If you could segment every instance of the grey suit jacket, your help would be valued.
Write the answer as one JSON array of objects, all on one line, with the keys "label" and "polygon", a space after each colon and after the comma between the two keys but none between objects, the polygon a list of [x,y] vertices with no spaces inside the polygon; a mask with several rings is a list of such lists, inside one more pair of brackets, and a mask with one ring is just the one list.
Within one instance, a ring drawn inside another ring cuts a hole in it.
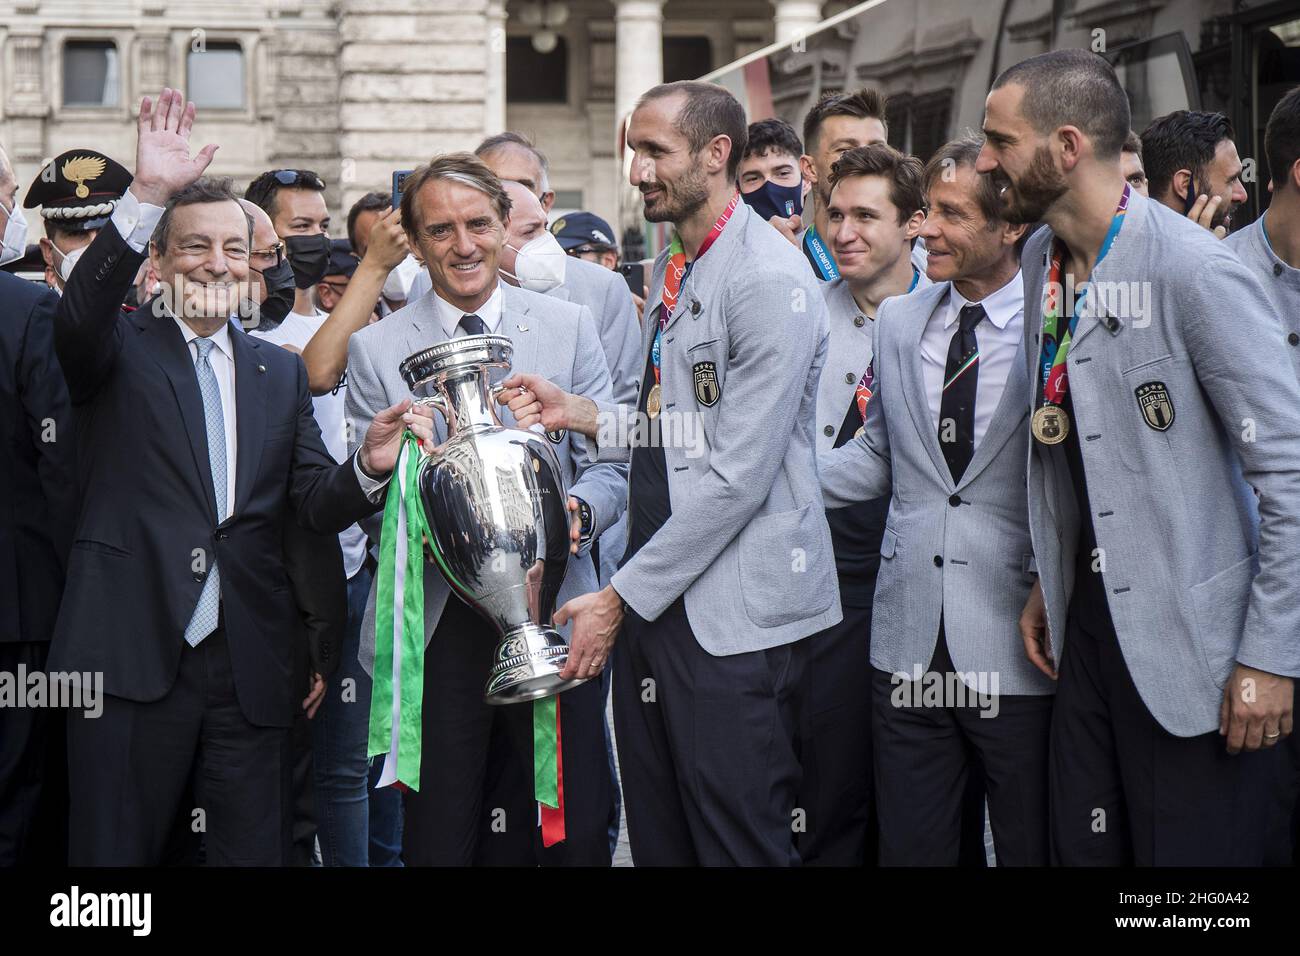
[{"label": "grey suit jacket", "polygon": [[[1176,213],[1134,193],[1122,229],[1092,278],[1109,290],[1107,307],[1079,317],[1070,351],[1068,374],[1108,604],[1127,667],[1147,708],[1166,730],[1181,737],[1217,730],[1222,689],[1236,662],[1281,675],[1300,676],[1300,603],[1295,593],[1300,567],[1300,389],[1289,360],[1282,327],[1258,280],[1222,242]],[[1047,609],[1052,654],[1060,662],[1081,522],[1063,447],[1031,441],[1028,480],[1031,532]],[[1026,361],[1035,402],[1042,300],[1052,233],[1047,227],[1031,238],[1024,251]],[[1138,393],[1166,398],[1170,409],[1147,420]],[[1130,295],[1128,308],[1113,291],[1121,287]]]},{"label": "grey suit jacket", "polygon": [[953,483],[932,418],[920,360],[920,341],[932,313],[944,303],[950,286],[946,281],[883,302],[875,323],[875,387],[861,436],[818,457],[821,482],[827,507],[842,507],[891,493],[872,618],[871,665],[883,671],[913,675],[927,670],[936,647],[941,615],[954,667],[972,689],[987,690],[995,685],[978,680],[977,674],[997,675],[997,694],[1052,694],[1054,683],[1030,664],[1024,654],[1017,623],[1034,579],[1030,572],[1032,555],[1024,490],[1027,435],[1028,378],[1023,363],[1014,364],[992,419],[959,483]]},{"label": "grey suit jacket", "polygon": [[1264,229],[1265,214],[1251,224],[1230,234],[1224,242],[1257,277],[1271,301],[1287,335],[1287,352],[1296,370],[1300,374],[1300,269],[1293,268],[1278,257],[1271,247]]},{"label": "grey suit jacket", "polygon": [[[514,344],[513,371],[538,373],[569,391],[605,402],[610,396],[609,372],[588,310],[502,283],[503,305],[499,333],[509,336]],[[352,336],[349,344],[347,413],[353,435],[363,437],[375,413],[411,395],[398,370],[401,361],[413,353],[446,340],[431,293]],[[591,464],[586,438],[567,431],[555,447],[569,492],[590,504],[595,522],[595,537],[617,520],[625,507],[627,470],[625,465]],[[449,594],[449,587],[435,566],[425,563],[425,646],[436,628]],[[596,571],[586,548],[576,557],[572,557],[557,603],[597,589]],[[360,659],[368,674],[373,664],[376,581],[371,591],[362,630]],[[446,439],[445,423],[435,413],[435,431],[439,442]],[[373,541],[381,543],[380,527],[373,519],[366,529]],[[514,424],[509,408],[497,406],[503,424]]]},{"label": "grey suit jacket", "polygon": [[814,438],[818,454],[832,449],[854,396],[858,382],[872,360],[872,342],[874,322],[863,315],[844,280],[838,279],[821,285],[828,310],[829,334],[826,364],[822,369],[817,390]]},{"label": "grey suit jacket", "polygon": [[[690,271],[664,333],[661,359],[664,420],[703,430],[697,444],[669,437],[664,443],[672,512],[667,522],[611,580],[616,590],[640,616],[652,621],[683,595],[692,630],[702,648],[719,657],[787,644],[837,623],[842,619],[834,561],[817,477],[813,434],[817,380],[827,352],[828,322],[824,298],[800,251],[741,203],[724,231]],[[633,409],[598,401],[602,426],[597,449],[600,460],[628,460],[634,452],[626,423]],[[660,302],[668,258],[667,249],[656,259],[648,303]],[[641,355],[647,355],[657,322],[646,315]]]}]

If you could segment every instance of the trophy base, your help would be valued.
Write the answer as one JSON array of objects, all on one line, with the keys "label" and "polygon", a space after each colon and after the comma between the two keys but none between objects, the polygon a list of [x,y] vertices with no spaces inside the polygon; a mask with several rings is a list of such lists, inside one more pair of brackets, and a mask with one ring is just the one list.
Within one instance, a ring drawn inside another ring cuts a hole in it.
[{"label": "trophy base", "polygon": [[565,680],[559,676],[567,661],[569,648],[562,636],[553,628],[530,624],[525,624],[510,630],[497,646],[493,665],[485,689],[485,702],[491,705],[501,705],[530,701],[556,695],[586,682],[586,678]]}]

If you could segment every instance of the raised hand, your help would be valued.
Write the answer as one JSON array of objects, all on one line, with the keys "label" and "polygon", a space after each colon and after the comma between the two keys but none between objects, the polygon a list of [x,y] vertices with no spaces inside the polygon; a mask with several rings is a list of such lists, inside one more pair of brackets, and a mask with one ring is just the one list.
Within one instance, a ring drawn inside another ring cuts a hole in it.
[{"label": "raised hand", "polygon": [[189,140],[196,112],[194,104],[186,102],[180,91],[164,88],[155,103],[148,96],[142,99],[137,123],[138,133],[135,176],[129,190],[142,202],[163,206],[174,194],[198,179],[210,164],[218,147],[211,144],[206,146],[195,156],[191,156]]}]

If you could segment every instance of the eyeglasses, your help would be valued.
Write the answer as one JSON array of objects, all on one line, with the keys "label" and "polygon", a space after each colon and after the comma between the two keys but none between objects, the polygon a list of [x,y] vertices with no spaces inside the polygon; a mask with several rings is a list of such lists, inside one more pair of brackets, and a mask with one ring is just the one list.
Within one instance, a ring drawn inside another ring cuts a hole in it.
[{"label": "eyeglasses", "polygon": [[313,189],[322,190],[326,188],[322,179],[315,173],[309,170],[280,169],[272,171],[270,175],[281,185],[286,187],[297,186],[306,186]]},{"label": "eyeglasses", "polygon": [[285,247],[283,242],[277,242],[274,246],[264,250],[254,250],[251,254],[250,258],[254,260],[263,261],[274,260],[269,267],[277,267],[282,263],[284,256],[284,251]]},{"label": "eyeglasses", "polygon": [[326,287],[332,291],[336,295],[341,296],[347,291],[348,283],[340,283],[322,280],[319,285]]}]

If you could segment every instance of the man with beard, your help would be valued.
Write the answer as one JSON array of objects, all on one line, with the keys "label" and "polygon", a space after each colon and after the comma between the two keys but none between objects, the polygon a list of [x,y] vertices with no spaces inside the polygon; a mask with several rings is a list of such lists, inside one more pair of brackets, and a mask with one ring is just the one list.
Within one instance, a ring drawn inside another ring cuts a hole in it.
[{"label": "man with beard", "polygon": [[[209,864],[281,865],[288,848],[288,731],[294,710],[313,704],[324,688],[319,676],[308,700],[291,684],[293,644],[300,634],[281,553],[284,522],[298,520],[319,532],[337,532],[379,507],[374,501],[394,466],[404,426],[431,440],[430,419],[403,402],[379,414],[353,460],[336,465],[320,440],[300,359],[241,333],[231,320],[247,278],[252,226],[225,182],[200,179],[217,148],[210,145],[192,158],[188,141],[196,108],[166,88],[156,102],[144,97],[139,112],[136,178],[70,278],[55,316],[55,344],[76,416],[81,502],[49,663],[50,670],[103,673],[100,710],[69,711],[70,854],[72,865],[157,865],[179,813],[203,824]],[[163,293],[127,317],[118,308],[144,257],[147,240]],[[197,806],[181,806],[191,784]]]},{"label": "man with beard", "polygon": [[1129,126],[1128,100],[1110,64],[1086,50],[1061,50],[1035,56],[1003,72],[987,98],[980,171],[994,175],[1013,221],[1047,223],[1024,249],[1026,356],[1033,399],[1028,477],[1029,519],[1039,577],[1022,614],[1021,629],[1028,658],[1058,682],[1049,767],[1053,856],[1061,864],[1252,865],[1262,860],[1263,806],[1273,754],[1253,752],[1276,746],[1292,729],[1292,679],[1300,673],[1300,605],[1291,598],[1300,568],[1300,387],[1282,347],[1283,329],[1257,278],[1210,233],[1130,188],[1120,168],[1120,149]]},{"label": "man with beard", "polygon": [[1248,199],[1242,180],[1243,166],[1232,138],[1233,132],[1231,121],[1221,113],[1179,110],[1155,119],[1142,134],[1142,161],[1145,167],[1150,196],[1209,230],[1218,238],[1223,238],[1231,229],[1233,212]]},{"label": "man with beard", "polygon": [[713,84],[676,81],[644,93],[631,116],[627,140],[634,153],[629,180],[642,194],[648,221],[673,223],[674,237],[655,262],[643,338],[644,378],[635,409],[570,394],[538,375],[509,378],[501,395],[520,423],[575,430],[595,440],[600,459],[631,460],[629,542],[622,567],[603,590],[577,598],[559,609],[555,619],[573,623],[575,647],[567,671],[578,674],[600,671],[617,639],[614,710],[629,836],[636,865],[793,865],[799,862],[792,825],[800,774],[794,743],[794,695],[800,679],[795,643],[841,620],[830,540],[816,474],[813,426],[818,377],[826,357],[828,321],[820,290],[796,249],[742,203],[734,185],[748,130],[743,110],[730,92]]}]

